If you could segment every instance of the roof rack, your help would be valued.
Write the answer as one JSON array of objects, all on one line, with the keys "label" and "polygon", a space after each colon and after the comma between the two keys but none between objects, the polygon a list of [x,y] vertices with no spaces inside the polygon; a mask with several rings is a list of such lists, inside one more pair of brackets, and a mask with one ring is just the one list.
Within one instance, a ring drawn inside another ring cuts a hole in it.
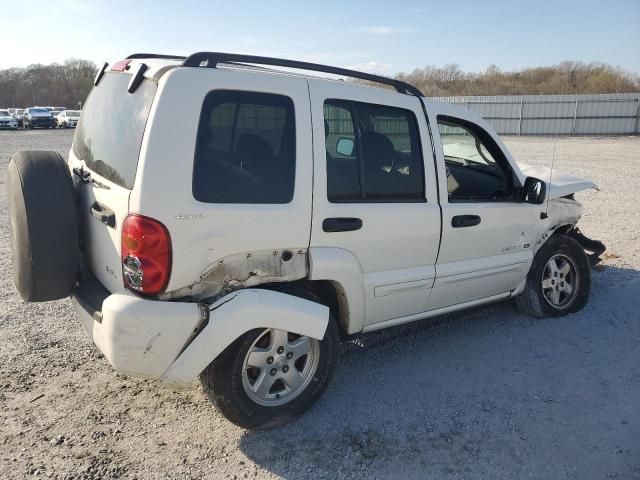
[{"label": "roof rack", "polygon": [[[238,62],[253,64],[275,66],[327,73],[360,79],[391,86],[395,88],[398,92],[421,97],[424,96],[420,90],[414,86],[405,82],[382,76],[341,68],[306,62],[259,56],[218,52],[199,52],[186,57],[156,56],[159,58],[165,58],[184,59],[182,65],[186,67],[199,67],[216,68],[218,63],[225,63],[232,64]],[[134,56],[128,58],[143,58],[137,56],[145,54],[137,54]]]},{"label": "roof rack", "polygon": [[136,53],[128,56],[126,59],[129,60],[134,59],[155,58],[159,59],[180,60],[185,60],[186,57],[182,56],[160,54],[140,53]]}]

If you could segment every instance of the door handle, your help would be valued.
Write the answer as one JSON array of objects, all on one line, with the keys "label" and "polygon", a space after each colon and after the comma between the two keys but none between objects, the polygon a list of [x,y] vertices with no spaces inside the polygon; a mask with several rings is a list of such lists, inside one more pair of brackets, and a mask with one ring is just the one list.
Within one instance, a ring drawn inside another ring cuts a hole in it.
[{"label": "door handle", "polygon": [[481,220],[480,216],[476,215],[459,215],[452,217],[451,224],[453,228],[460,228],[474,226],[480,224]]},{"label": "door handle", "polygon": [[111,228],[115,228],[115,214],[112,210],[105,206],[95,201],[90,208],[91,215],[98,220]]},{"label": "door handle", "polygon": [[358,218],[344,217],[336,217],[332,218],[328,218],[324,219],[322,226],[324,232],[342,232],[353,231],[361,229],[363,224],[362,220]]}]

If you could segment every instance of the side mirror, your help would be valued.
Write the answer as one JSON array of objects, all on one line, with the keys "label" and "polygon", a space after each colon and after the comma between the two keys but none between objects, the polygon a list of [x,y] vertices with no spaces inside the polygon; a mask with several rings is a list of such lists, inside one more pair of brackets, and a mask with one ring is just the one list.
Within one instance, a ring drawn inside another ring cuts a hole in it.
[{"label": "side mirror", "polygon": [[525,203],[536,204],[540,204],[544,203],[546,196],[546,192],[547,188],[545,182],[539,179],[532,177],[527,177],[524,184],[523,193],[523,200]]},{"label": "side mirror", "polygon": [[350,156],[353,154],[354,146],[355,145],[354,140],[347,138],[340,138],[336,145],[336,152],[344,156]]}]

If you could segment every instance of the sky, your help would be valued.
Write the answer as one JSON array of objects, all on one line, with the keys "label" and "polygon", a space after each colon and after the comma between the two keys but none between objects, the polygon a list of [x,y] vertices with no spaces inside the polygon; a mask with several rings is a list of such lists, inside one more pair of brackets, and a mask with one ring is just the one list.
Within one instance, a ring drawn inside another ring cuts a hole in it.
[{"label": "sky", "polygon": [[255,54],[309,61],[389,75],[431,65],[458,64],[463,70],[479,72],[494,64],[504,71],[555,64],[565,60],[603,62],[640,74],[640,0],[552,0],[523,1],[459,0],[382,2],[373,0],[253,1],[138,0],[134,2],[121,0],[4,0],[0,7],[3,43],[0,49],[0,69],[31,64],[59,62],[72,57],[111,63],[134,52],[184,54],[205,50]]}]

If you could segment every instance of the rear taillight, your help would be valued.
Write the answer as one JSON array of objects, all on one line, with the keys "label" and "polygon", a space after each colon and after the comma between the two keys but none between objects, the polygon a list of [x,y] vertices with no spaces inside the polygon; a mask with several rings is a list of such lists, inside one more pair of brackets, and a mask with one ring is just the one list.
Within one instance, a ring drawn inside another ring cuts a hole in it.
[{"label": "rear taillight", "polygon": [[162,292],[167,286],[170,274],[171,264],[171,244],[169,232],[163,224],[152,218],[134,214],[129,214],[123,222],[121,234],[121,255],[123,276],[125,287],[144,294],[156,294]]}]

